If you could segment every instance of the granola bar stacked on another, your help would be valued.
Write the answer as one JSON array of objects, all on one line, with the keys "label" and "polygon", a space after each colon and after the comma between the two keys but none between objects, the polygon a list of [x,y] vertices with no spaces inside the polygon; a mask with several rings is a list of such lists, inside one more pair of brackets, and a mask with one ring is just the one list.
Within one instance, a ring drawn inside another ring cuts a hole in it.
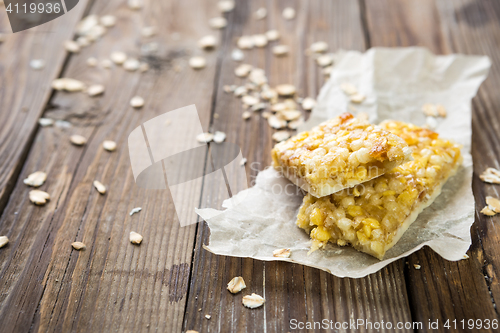
[{"label": "granola bar stacked on another", "polygon": [[[297,218],[297,225],[308,232],[313,242],[312,251],[323,247],[328,241],[341,246],[348,245],[382,260],[386,252],[397,242],[422,210],[429,206],[439,194],[442,186],[457,170],[461,163],[460,146],[450,141],[439,138],[437,133],[414,125],[396,121],[385,121],[379,127],[365,124],[349,115],[344,114],[317,127],[310,132],[301,133],[287,141],[277,145],[273,151],[274,166],[298,185],[297,176],[310,186],[303,189],[314,189],[305,196]],[[382,167],[373,177],[362,177],[354,181],[351,175],[353,168],[366,167],[372,165]],[[369,155],[371,159],[357,159],[358,164],[352,163],[355,159],[350,157],[362,148],[358,147],[370,147],[369,152],[384,151],[381,155]],[[335,182],[339,177],[346,179],[344,187],[333,193],[324,186],[333,178]],[[342,162],[324,157],[332,151],[332,147],[340,147],[350,151],[348,155],[335,154],[342,157]],[[297,166],[301,172],[290,174],[289,169],[282,169],[282,164]],[[345,167],[336,169],[340,174],[333,174],[331,167],[340,165]],[[381,145],[385,149],[376,149],[386,140],[394,144]],[[362,146],[354,142],[359,139],[363,140]],[[328,176],[319,178],[314,176],[319,174]],[[375,137],[372,133],[377,133],[379,137]],[[359,128],[363,134],[360,137]]]}]

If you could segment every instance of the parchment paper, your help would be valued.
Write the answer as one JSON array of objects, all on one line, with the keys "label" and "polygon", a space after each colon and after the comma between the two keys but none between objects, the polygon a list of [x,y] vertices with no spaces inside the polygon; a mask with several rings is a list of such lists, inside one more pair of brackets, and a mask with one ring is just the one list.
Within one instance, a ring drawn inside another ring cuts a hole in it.
[{"label": "parchment paper", "polygon": [[[307,255],[310,248],[310,239],[306,232],[295,225],[297,212],[304,196],[297,188],[270,167],[259,173],[255,186],[239,193],[223,203],[224,210],[200,209],[196,212],[209,224],[211,235],[206,249],[216,254],[241,257],[249,257],[262,260],[284,260],[322,269],[340,277],[362,277],[375,272],[397,259],[407,256],[426,245],[430,247],[445,259],[454,261],[463,259],[471,243],[470,228],[474,220],[474,199],[471,187],[472,172],[471,143],[471,101],[490,68],[490,61],[488,57],[458,55],[436,56],[424,48],[373,48],[364,53],[353,51],[335,53],[336,62],[330,78],[321,89],[317,104],[309,120],[300,130],[306,130],[325,120],[350,110],[348,97],[340,90],[340,83],[347,82],[354,84],[359,92],[367,96],[363,104],[355,106],[358,112],[368,112],[371,123],[377,123],[386,119],[401,120],[423,126],[427,122],[421,110],[423,103],[442,104],[448,112],[447,118],[439,118],[436,130],[442,137],[452,139],[463,145],[464,161],[456,176],[449,179],[436,201],[421,213],[395,246],[387,252],[382,261],[348,247],[331,245]],[[290,248],[292,252],[290,259],[272,257],[273,249]]]}]

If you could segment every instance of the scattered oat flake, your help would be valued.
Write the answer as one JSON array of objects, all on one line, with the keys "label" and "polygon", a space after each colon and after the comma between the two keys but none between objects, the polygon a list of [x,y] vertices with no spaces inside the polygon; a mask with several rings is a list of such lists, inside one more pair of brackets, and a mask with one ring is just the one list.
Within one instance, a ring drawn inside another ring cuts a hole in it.
[{"label": "scattered oat flake", "polygon": [[436,118],[432,117],[426,117],[426,125],[429,129],[434,130],[437,128],[438,124]]},{"label": "scattered oat flake", "polygon": [[148,27],[143,27],[141,30],[141,34],[142,36],[147,38],[151,37],[155,35],[157,31],[155,27],[151,26],[146,26]]},{"label": "scattered oat flake", "polygon": [[284,118],[284,119],[288,121],[292,121],[297,119],[301,117],[302,113],[300,111],[296,110],[285,110],[280,112],[280,116]]},{"label": "scattered oat flake", "polygon": [[81,47],[85,47],[89,45],[90,45],[91,41],[87,37],[83,36],[76,38],[76,43]]},{"label": "scattered oat flake", "polygon": [[255,68],[250,72],[248,79],[250,82],[258,86],[262,86],[267,83],[267,78],[263,69]]},{"label": "scattered oat flake", "polygon": [[93,67],[97,66],[98,62],[98,60],[94,57],[89,57],[86,61],[87,65],[91,67]]},{"label": "scattered oat flake", "polygon": [[263,305],[265,301],[265,299],[261,296],[257,294],[253,293],[251,295],[247,295],[243,297],[242,302],[245,307],[252,308],[257,308]]},{"label": "scattered oat flake", "polygon": [[223,17],[216,17],[209,20],[209,26],[212,28],[217,29],[221,29],[227,26],[227,20]]},{"label": "scattered oat flake", "polygon": [[265,119],[269,119],[272,115],[273,117],[272,113],[266,110],[267,111],[262,112],[261,116]]},{"label": "scattered oat flake", "polygon": [[40,59],[34,59],[30,61],[30,67],[35,70],[40,70],[44,68],[45,67],[45,63],[44,60]]},{"label": "scattered oat flake", "polygon": [[268,118],[268,122],[271,127],[276,129],[280,129],[285,127],[287,126],[287,122],[284,120],[274,115],[270,115]]},{"label": "scattered oat flake", "polygon": [[296,14],[296,13],[295,9],[291,8],[292,7],[288,7],[283,10],[282,15],[285,19],[290,20],[295,18]]},{"label": "scattered oat flake", "polygon": [[413,265],[416,270],[418,270],[422,267],[420,265],[416,264]]},{"label": "scattered oat flake", "polygon": [[275,41],[279,39],[280,38],[280,34],[278,30],[270,30],[265,33],[268,40],[269,41]]},{"label": "scattered oat flake", "polygon": [[241,86],[236,88],[235,87],[234,94],[236,97],[240,97],[244,95],[248,92],[247,88],[245,86]]},{"label": "scattered oat flake", "polygon": [[100,95],[104,93],[105,89],[104,85],[96,84],[95,85],[91,85],[87,90],[87,94],[92,97]]},{"label": "scattered oat flake", "polygon": [[93,184],[97,191],[101,194],[105,194],[106,192],[106,187],[100,182],[96,180],[93,183]]},{"label": "scattered oat flake", "polygon": [[211,316],[207,314],[206,316],[205,314],[205,318],[208,320],[212,319],[211,318]]},{"label": "scattered oat flake", "polygon": [[7,236],[0,236],[0,248],[1,248],[8,244],[9,240]]},{"label": "scattered oat flake", "polygon": [[235,75],[238,77],[245,77],[249,75],[253,68],[253,66],[249,64],[242,64],[235,68]]},{"label": "scattered oat flake", "polygon": [[38,122],[40,126],[44,127],[51,126],[54,124],[54,120],[49,118],[39,118]]},{"label": "scattered oat flake", "polygon": [[200,56],[194,56],[189,59],[189,64],[191,68],[196,69],[203,69],[206,65],[206,59]]},{"label": "scattered oat flake", "polygon": [[64,42],[64,46],[67,51],[73,53],[77,53],[80,51],[80,47],[79,44],[72,40],[69,40]]},{"label": "scattered oat flake", "polygon": [[119,51],[111,53],[110,58],[112,62],[119,65],[123,64],[127,59],[127,55],[123,52],[120,52]]},{"label": "scattered oat flake", "polygon": [[487,183],[496,184],[500,184],[500,171],[494,168],[488,168],[480,175],[480,179],[485,182]]},{"label": "scattered oat flake", "polygon": [[286,45],[277,45],[272,48],[272,50],[273,54],[277,56],[283,56],[287,55],[289,51],[289,47]]},{"label": "scattered oat flake", "polygon": [[207,133],[202,133],[196,136],[197,141],[202,143],[206,143],[211,142],[214,138],[214,134],[206,132]]},{"label": "scattered oat flake", "polygon": [[200,333],[198,331],[192,330],[187,330],[186,333]]},{"label": "scattered oat flake", "polygon": [[242,97],[242,101],[245,105],[250,106],[252,106],[258,103],[259,103],[259,99],[253,96],[249,95],[246,95]]},{"label": "scattered oat flake", "polygon": [[240,49],[236,48],[237,49],[233,49],[231,53],[231,58],[235,61],[242,61],[244,58],[244,54]]},{"label": "scattered oat flake", "polygon": [[226,136],[226,133],[220,131],[216,131],[213,137],[213,141],[216,143],[221,143],[225,140]]},{"label": "scattered oat flake", "polygon": [[492,216],[496,215],[496,212],[492,210],[487,206],[485,206],[480,212],[483,214],[488,216]]},{"label": "scattered oat flake", "polygon": [[291,254],[291,250],[289,249],[278,249],[273,251],[273,257],[289,258]]},{"label": "scattered oat flake", "polygon": [[55,79],[52,83],[52,88],[59,91],[63,91],[64,90],[70,92],[74,92],[81,91],[85,89],[85,84],[82,82],[78,80],[69,78],[58,78],[60,79]]},{"label": "scattered oat flake", "polygon": [[72,126],[70,122],[63,120],[56,120],[55,123],[54,123],[56,127],[61,128],[71,128]]},{"label": "scattered oat flake", "polygon": [[275,142],[280,142],[288,139],[289,137],[290,139],[290,133],[287,131],[276,131],[272,136],[273,140],[277,141]]},{"label": "scattered oat flake", "polygon": [[86,249],[86,245],[84,243],[80,242],[76,241],[78,242],[73,242],[71,245],[74,249],[80,251],[80,250],[84,250]]},{"label": "scattered oat flake", "polygon": [[235,6],[235,4],[234,0],[220,0],[217,5],[219,10],[224,13],[229,12],[233,10]]},{"label": "scattered oat flake", "polygon": [[142,209],[141,207],[135,207],[137,208],[133,208],[130,212],[129,215],[131,216],[135,214],[135,213],[139,213]]},{"label": "scattered oat flake", "polygon": [[267,9],[263,7],[262,7],[258,9],[257,10],[254,14],[254,18],[257,20],[259,20],[264,19],[267,15]]},{"label": "scattered oat flake", "polygon": [[440,117],[444,117],[443,118],[447,116],[447,112],[443,105],[437,105],[437,112]]},{"label": "scattered oat flake", "polygon": [[244,166],[247,162],[247,159],[246,158],[242,158],[242,160],[240,162],[240,166]]},{"label": "scattered oat flake", "polygon": [[139,234],[131,230],[129,238],[131,243],[133,244],[137,244],[138,245],[142,243],[143,237]]},{"label": "scattered oat flake", "polygon": [[87,141],[86,138],[80,135],[73,135],[71,136],[70,137],[70,142],[75,145],[80,146],[85,145]]},{"label": "scattered oat flake", "polygon": [[198,42],[199,47],[203,49],[210,49],[214,48],[217,44],[217,39],[215,36],[211,35],[207,35],[207,36],[202,37]]},{"label": "scattered oat flake", "polygon": [[108,69],[112,67],[112,61],[108,59],[103,59],[100,64],[103,68]]},{"label": "scattered oat flake", "polygon": [[308,97],[302,101],[302,104],[301,104],[304,110],[309,111],[313,109],[315,107],[316,103],[315,99]]},{"label": "scattered oat flake", "polygon": [[322,53],[327,51],[328,49],[328,45],[327,43],[323,41],[312,43],[309,49],[313,52],[316,53]]},{"label": "scattered oat flake", "polygon": [[500,213],[500,201],[498,198],[490,197],[492,196],[487,196],[486,198],[486,202],[489,208],[495,212],[498,213]]},{"label": "scattered oat flake", "polygon": [[109,140],[105,140],[102,145],[104,149],[111,152],[115,150],[117,146],[116,142]]},{"label": "scattered oat flake", "polygon": [[357,93],[357,89],[353,84],[349,83],[342,83],[341,86],[340,86],[343,92],[348,95],[353,95]]},{"label": "scattered oat flake", "polygon": [[140,108],[144,106],[144,102],[145,103],[143,98],[139,96],[134,96],[130,101],[130,105],[134,108]]},{"label": "scattered oat flake", "polygon": [[105,27],[111,27],[115,25],[117,20],[115,16],[111,15],[105,15],[100,18],[100,23]]},{"label": "scattered oat flake", "polygon": [[438,115],[437,109],[436,105],[432,104],[424,104],[422,107],[422,111],[426,116],[437,117]]},{"label": "scattered oat flake", "polygon": [[243,278],[240,276],[236,277],[235,277],[227,284],[227,288],[231,293],[235,294],[239,292],[243,289],[246,288],[246,285]]},{"label": "scattered oat flake", "polygon": [[267,35],[262,34],[258,34],[253,36],[253,42],[256,47],[264,47],[268,44],[268,40],[266,36]]},{"label": "scattered oat flake", "polygon": [[300,119],[295,120],[288,123],[287,126],[290,129],[295,130],[301,125],[305,122],[304,121],[301,117]]},{"label": "scattered oat flake", "polygon": [[46,192],[39,190],[33,190],[29,192],[29,198],[31,202],[37,205],[43,205],[48,201],[50,200],[50,195]]},{"label": "scattered oat flake", "polygon": [[143,4],[142,5],[142,0],[128,0],[128,7],[133,10],[138,10],[142,8]]},{"label": "scattered oat flake", "polygon": [[139,71],[141,72],[145,72],[149,70],[150,67],[148,63],[142,62],[141,62],[139,67]]},{"label": "scattered oat flake", "polygon": [[47,175],[45,172],[41,171],[36,171],[28,176],[27,178],[23,180],[23,183],[29,186],[34,187],[38,187],[44,184],[45,180],[47,179]]},{"label": "scattered oat flake", "polygon": [[359,93],[355,93],[357,94],[351,95],[350,99],[352,103],[356,103],[357,104],[362,103],[365,99],[367,97]]},{"label": "scattered oat flake", "polygon": [[290,96],[295,94],[296,90],[295,86],[288,84],[280,84],[282,85],[278,85],[276,88],[277,93],[281,96]]},{"label": "scattered oat flake", "polygon": [[244,120],[248,120],[251,117],[252,113],[248,111],[244,111],[246,112],[243,112],[242,117]]},{"label": "scattered oat flake", "polygon": [[137,59],[133,58],[128,58],[123,64],[123,68],[128,71],[135,71],[139,68],[140,64],[140,63]]},{"label": "scattered oat flake", "polygon": [[322,67],[326,67],[331,65],[333,62],[333,58],[329,55],[320,55],[316,60],[317,64]]},{"label": "scattered oat flake", "polygon": [[254,46],[254,42],[252,36],[242,36],[238,38],[237,45],[239,49],[252,49]]},{"label": "scattered oat flake", "polygon": [[258,103],[256,104],[251,107],[251,111],[257,111],[262,110],[266,108],[266,104],[264,103]]}]

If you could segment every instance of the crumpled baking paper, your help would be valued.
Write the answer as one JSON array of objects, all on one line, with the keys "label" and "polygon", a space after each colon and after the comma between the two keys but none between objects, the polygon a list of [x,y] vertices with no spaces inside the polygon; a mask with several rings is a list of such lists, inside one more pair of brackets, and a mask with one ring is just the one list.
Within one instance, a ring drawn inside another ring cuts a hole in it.
[{"label": "crumpled baking paper", "polygon": [[[456,176],[450,178],[434,203],[423,211],[395,246],[388,251],[382,261],[347,246],[341,247],[331,244],[308,255],[310,240],[308,234],[296,226],[296,216],[303,197],[302,192],[272,168],[267,168],[258,175],[255,186],[239,193],[223,203],[223,211],[207,208],[196,211],[208,224],[211,232],[209,244],[204,247],[215,254],[251,258],[262,260],[283,260],[318,268],[340,277],[359,278],[375,272],[392,262],[413,253],[426,245],[430,247],[445,259],[454,261],[463,259],[471,243],[470,228],[474,221],[474,199],[471,186],[472,177],[471,138],[471,101],[488,72],[490,65],[489,57],[482,56],[448,55],[437,57],[424,48],[413,47],[409,48],[373,48],[364,53],[353,51],[335,53],[336,62],[330,78],[321,89],[318,100],[309,120],[300,130],[307,130],[323,121],[350,110],[355,115],[359,112],[368,113],[371,123],[378,123],[386,119],[400,120],[422,126],[426,125],[426,118],[420,109],[424,103],[442,104],[449,114],[446,118],[437,118],[436,130],[442,137],[452,139],[463,145],[464,161]],[[340,84],[345,82],[352,83],[367,99],[361,104],[355,106],[356,112],[350,106],[349,99],[340,88]],[[291,248],[291,258],[277,258],[272,255],[273,249]]]}]

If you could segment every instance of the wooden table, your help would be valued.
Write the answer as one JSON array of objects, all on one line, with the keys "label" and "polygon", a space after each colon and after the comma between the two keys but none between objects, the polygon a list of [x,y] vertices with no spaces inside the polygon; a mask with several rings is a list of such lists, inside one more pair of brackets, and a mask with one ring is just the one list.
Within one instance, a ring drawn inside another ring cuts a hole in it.
[{"label": "wooden table", "polygon": [[[344,49],[365,50],[374,46],[424,46],[437,54],[459,53],[488,55],[494,62],[490,74],[473,101],[474,190],[478,211],[485,205],[485,195],[498,196],[498,186],[482,184],[477,175],[489,166],[498,168],[500,120],[500,66],[500,2],[493,0],[336,0],[238,1],[234,11],[227,14],[228,26],[219,32],[209,29],[208,20],[219,15],[215,0],[147,1],[143,10],[131,11],[123,0],[95,1],[81,0],[77,7],[63,17],[28,31],[7,35],[0,47],[0,235],[8,235],[10,243],[0,250],[0,328],[1,332],[56,331],[178,332],[193,329],[200,332],[297,332],[289,324],[293,318],[300,322],[328,320],[339,322],[361,319],[374,322],[423,322],[423,329],[411,328],[400,331],[430,331],[427,323],[438,321],[442,332],[445,320],[499,319],[496,303],[500,298],[499,272],[500,256],[498,217],[487,217],[478,213],[471,231],[473,242],[466,261],[448,262],[426,248],[363,279],[337,278],[325,272],[293,264],[216,256],[201,248],[210,233],[204,222],[180,228],[169,191],[139,189],[134,182],[127,149],[127,135],[140,124],[164,112],[195,103],[204,129],[226,131],[228,140],[239,144],[249,164],[269,165],[273,131],[260,116],[243,122],[240,101],[222,91],[223,85],[237,82],[233,72],[236,63],[229,57],[238,36],[279,29],[283,43],[292,47],[289,57],[274,58],[269,47],[246,52],[246,62],[265,69],[272,84],[295,83],[301,96],[316,96],[324,81],[322,72],[304,51],[312,42],[325,40],[332,50]],[[77,21],[86,14],[116,14],[119,23],[99,41],[76,54],[67,54],[62,44],[73,37]],[[118,50],[139,57],[139,46],[152,39],[160,43],[158,54],[144,59],[152,68],[146,73],[132,73],[119,69],[88,68],[85,60],[91,56],[101,59]],[[53,92],[49,84],[58,76],[105,84],[106,92],[101,98],[91,98],[82,93]],[[225,288],[228,281],[239,274],[244,277],[249,289],[266,297],[266,306],[252,311],[241,306],[242,294],[232,295]],[[208,33],[217,35],[221,42],[215,51],[206,54],[209,66],[199,72],[179,65],[198,52],[197,40]],[[24,177],[37,170],[48,172],[48,179],[41,189],[51,194],[51,202],[40,208],[30,203]],[[202,193],[194,190],[189,196],[202,205],[219,206],[224,196],[218,187],[205,182]],[[40,116],[69,121],[71,128],[37,126]],[[88,137],[88,144],[81,148],[71,145],[67,137],[75,133]],[[138,112],[127,104],[133,95],[143,95],[147,104]],[[145,237],[140,247],[129,244],[128,231],[136,229]],[[141,26],[157,26],[158,35],[148,40],[140,36]],[[29,69],[29,60],[39,58],[48,60],[43,72]],[[104,152],[100,145],[105,138],[119,143],[115,153]],[[95,178],[108,185],[108,193],[102,197],[91,186]],[[297,9],[297,18],[285,21],[280,14],[287,5]],[[266,7],[269,15],[260,22],[252,16],[259,7]],[[87,244],[87,251],[73,251],[70,244],[77,239]],[[0,30],[10,31],[5,13],[1,8]],[[129,209],[142,205],[143,211],[131,219]],[[257,171],[247,168],[248,176],[255,176]]]}]

